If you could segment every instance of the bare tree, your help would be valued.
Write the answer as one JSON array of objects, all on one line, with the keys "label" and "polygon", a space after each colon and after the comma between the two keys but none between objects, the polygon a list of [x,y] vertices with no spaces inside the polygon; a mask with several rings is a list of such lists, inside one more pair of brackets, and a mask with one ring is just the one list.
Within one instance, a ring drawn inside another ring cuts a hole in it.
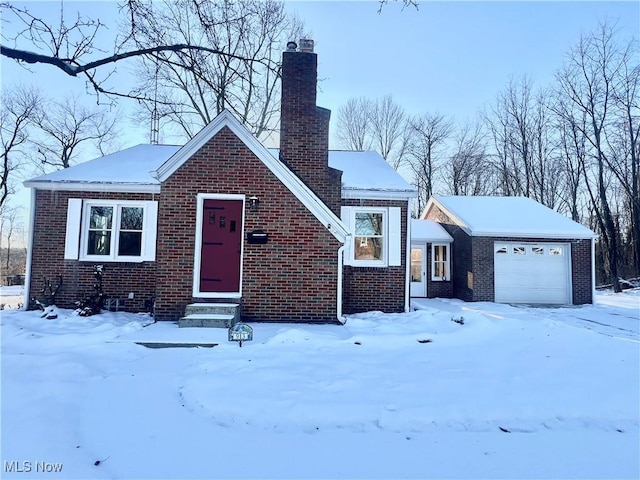
[{"label": "bare tree", "polygon": [[6,240],[6,255],[4,263],[5,266],[4,271],[8,273],[10,269],[11,261],[11,251],[12,247],[11,245],[13,236],[19,228],[18,223],[20,206],[9,206],[5,204],[0,209],[0,252],[2,249],[1,245],[2,240]]},{"label": "bare tree", "polygon": [[364,97],[355,97],[349,99],[346,104],[340,107],[337,114],[336,135],[340,147],[352,150],[362,151],[368,149],[371,139],[373,104],[370,100]]},{"label": "bare tree", "polygon": [[[572,219],[577,222],[581,221],[582,213],[587,209],[582,199],[584,172],[587,153],[586,138],[580,133],[585,129],[586,116],[579,117],[570,111],[565,112],[565,108],[571,109],[571,105],[568,105],[561,97],[553,110],[564,112],[558,121],[557,130],[559,135],[562,169],[560,175],[563,186],[558,192],[559,208],[569,213]],[[563,118],[572,118],[570,122],[561,120]],[[579,123],[582,127],[578,128]]]},{"label": "bare tree", "polygon": [[138,85],[133,93],[142,97],[145,92],[154,92],[142,105],[146,119],[156,114],[163,122],[177,128],[179,134],[190,138],[225,109],[230,109],[258,138],[274,131],[278,118],[280,97],[279,58],[288,40],[300,38],[304,35],[302,22],[286,13],[282,2],[274,0],[257,0],[212,2],[201,0],[167,0],[147,5],[146,9],[136,9],[130,40],[139,48],[145,48],[164,42],[208,45],[231,54],[224,56],[201,50],[192,50],[178,53],[160,52],[152,57],[141,57],[138,67]]},{"label": "bare tree", "polygon": [[[416,0],[392,0],[393,2],[397,2],[402,4],[402,9],[403,9],[410,6],[418,10],[418,1]],[[389,2],[389,0],[378,0],[378,13],[382,13],[382,12],[384,8]]]},{"label": "bare tree", "polygon": [[507,195],[523,195],[534,199],[552,208],[555,208],[561,157],[557,150],[558,146],[554,130],[553,118],[549,111],[550,96],[546,90],[540,89],[535,92],[530,78],[524,77],[518,83],[511,79],[506,88],[498,94],[496,101],[489,114],[485,113],[484,118],[493,136],[496,162],[494,163],[499,179],[499,191]]},{"label": "bare tree", "polygon": [[0,209],[4,205],[9,196],[13,191],[13,176],[20,168],[24,160],[24,146],[28,139],[28,129],[40,105],[41,97],[37,89],[21,87],[10,87],[2,90],[2,102],[0,112],[0,139],[2,150],[0,154],[2,162],[2,169],[0,173]]},{"label": "bare tree", "polygon": [[555,111],[561,118],[583,135],[589,147],[589,159],[591,163],[584,168],[585,182],[591,201],[600,236],[604,258],[605,271],[614,287],[614,291],[620,291],[618,275],[619,250],[617,229],[611,207],[607,164],[606,139],[611,120],[611,110],[613,99],[614,81],[622,65],[620,51],[616,44],[612,28],[604,23],[596,32],[583,36],[577,46],[572,48],[563,67],[557,74],[557,81],[561,92],[572,107]]},{"label": "bare tree", "polygon": [[148,96],[147,92],[137,95],[122,90],[117,86],[109,86],[108,81],[114,69],[100,75],[97,72],[129,58],[152,57],[162,53],[168,54],[174,58],[182,52],[200,52],[250,62],[258,62],[273,68],[273,62],[268,58],[253,59],[202,44],[190,43],[169,43],[162,39],[159,43],[144,47],[132,46],[131,40],[137,27],[138,13],[148,9],[147,3],[140,0],[126,0],[121,7],[121,14],[128,20],[128,29],[124,37],[117,39],[111,52],[97,47],[104,43],[103,33],[106,29],[105,25],[97,19],[88,18],[77,13],[73,16],[65,14],[63,2],[61,4],[59,20],[56,24],[47,21],[27,8],[18,7],[9,2],[0,2],[4,25],[11,24],[16,33],[9,37],[3,33],[3,43],[0,47],[0,55],[17,61],[23,64],[40,64],[49,65],[73,77],[83,77],[95,92],[117,97],[134,98],[140,100],[152,100],[154,96]]},{"label": "bare tree", "polygon": [[618,180],[626,198],[628,224],[618,226],[622,229],[629,228],[631,249],[632,254],[626,263],[633,265],[635,275],[640,274],[640,64],[638,57],[640,51],[637,38],[621,49],[620,56],[621,67],[616,70],[613,86],[613,103],[616,120],[612,135],[606,136],[611,154],[605,158],[607,164]]},{"label": "bare tree", "polygon": [[406,161],[406,156],[410,141],[410,130],[408,126],[406,113],[402,107],[394,101],[391,95],[388,95],[376,101],[373,107],[371,125],[371,133],[372,143],[384,159],[397,171]]},{"label": "bare tree", "polygon": [[459,128],[456,134],[453,153],[445,167],[445,182],[449,191],[454,195],[485,195],[491,193],[492,185],[492,169],[488,157],[486,140],[480,121],[474,124],[468,123]]},{"label": "bare tree", "polygon": [[46,171],[51,167],[58,169],[68,168],[81,152],[81,148],[86,145],[94,146],[102,155],[112,150],[110,147],[118,132],[116,126],[117,116],[100,107],[89,108],[82,105],[77,97],[72,97],[61,101],[51,101],[37,112],[32,120],[37,133],[30,141],[37,153],[36,160],[41,169]]},{"label": "bare tree", "polygon": [[531,163],[529,171],[531,176],[530,183],[530,193],[531,197],[550,208],[556,208],[561,185],[562,155],[559,149],[557,134],[554,123],[554,118],[550,109],[550,105],[553,97],[550,91],[540,89],[535,95],[531,111],[532,116],[530,128],[531,146]]},{"label": "bare tree", "polygon": [[432,114],[427,113],[409,120],[412,136],[412,140],[410,148],[410,163],[414,176],[414,184],[418,189],[418,210],[422,209],[433,192],[433,187],[436,173],[440,166],[440,161],[445,142],[453,132],[453,121],[438,113]]},{"label": "bare tree", "polygon": [[336,137],[341,147],[357,150],[372,149],[379,153],[396,171],[407,162],[412,134],[407,115],[402,107],[394,101],[390,94],[380,99],[372,100],[362,97],[349,99],[347,103],[338,110],[338,124]]}]

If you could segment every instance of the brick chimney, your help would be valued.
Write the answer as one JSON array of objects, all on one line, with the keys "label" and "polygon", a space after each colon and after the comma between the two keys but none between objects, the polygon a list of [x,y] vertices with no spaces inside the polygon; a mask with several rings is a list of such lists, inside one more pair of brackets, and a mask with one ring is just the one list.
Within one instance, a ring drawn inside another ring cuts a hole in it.
[{"label": "brick chimney", "polygon": [[341,193],[341,171],[328,167],[328,149],[330,110],[316,106],[317,70],[317,56],[313,51],[313,40],[300,40],[300,48],[293,42],[289,42],[282,58],[282,70],[280,146],[280,159],[339,216]]}]

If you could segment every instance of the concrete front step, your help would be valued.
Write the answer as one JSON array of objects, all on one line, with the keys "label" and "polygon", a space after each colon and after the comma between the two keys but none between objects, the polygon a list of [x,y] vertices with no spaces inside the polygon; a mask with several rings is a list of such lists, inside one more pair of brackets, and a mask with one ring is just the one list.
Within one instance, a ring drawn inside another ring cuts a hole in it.
[{"label": "concrete front step", "polygon": [[179,327],[199,327],[228,328],[240,321],[240,304],[228,302],[221,302],[215,303],[211,303],[193,303],[186,306],[185,311],[185,316],[179,320]]},{"label": "concrete front step", "polygon": [[180,328],[187,327],[198,327],[221,328],[228,328],[236,323],[234,314],[217,314],[209,313],[207,314],[191,314],[181,318],[178,323]]},{"label": "concrete front step", "polygon": [[193,303],[187,305],[185,309],[185,316],[193,314],[231,314],[235,316],[238,311],[239,313],[240,305],[236,303]]}]

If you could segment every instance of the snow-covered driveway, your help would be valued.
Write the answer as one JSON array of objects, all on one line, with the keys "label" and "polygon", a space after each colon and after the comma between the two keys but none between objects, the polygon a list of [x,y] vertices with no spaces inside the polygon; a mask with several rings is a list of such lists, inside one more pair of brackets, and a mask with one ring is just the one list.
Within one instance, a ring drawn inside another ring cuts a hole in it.
[{"label": "snow-covered driveway", "polygon": [[[564,324],[590,330],[595,333],[632,340],[640,341],[640,296],[637,289],[633,291],[628,291],[618,295],[611,293],[601,293],[597,295],[597,303],[592,306],[536,307],[516,305],[498,305],[491,303],[468,303],[460,307],[458,300],[427,300],[415,299],[411,302],[414,308],[437,308],[454,312],[459,308],[464,316],[465,311],[484,313],[489,316],[517,318],[532,318],[554,320],[560,321]],[[448,307],[452,301],[457,307]]]}]

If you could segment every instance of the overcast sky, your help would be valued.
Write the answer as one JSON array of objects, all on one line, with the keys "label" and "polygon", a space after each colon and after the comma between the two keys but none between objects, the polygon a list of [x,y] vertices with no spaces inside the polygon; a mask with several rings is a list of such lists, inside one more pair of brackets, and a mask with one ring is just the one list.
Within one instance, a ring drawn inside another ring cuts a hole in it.
[{"label": "overcast sky", "polygon": [[[453,117],[459,122],[474,118],[479,110],[490,103],[510,79],[527,75],[539,86],[549,85],[569,49],[579,41],[581,34],[592,31],[603,21],[616,23],[622,37],[638,36],[640,29],[640,1],[568,2],[537,1],[467,2],[421,2],[418,10],[391,3],[379,15],[377,2],[297,1],[288,3],[288,8],[302,19],[315,42],[319,60],[320,90],[317,103],[333,111],[334,125],[338,107],[354,96],[377,98],[389,94],[410,113],[439,112]],[[86,95],[83,80],[71,78],[48,67],[34,67],[31,73],[2,58],[2,86],[17,82],[38,84],[50,96],[63,96],[71,91]],[[86,15],[96,15],[113,26],[113,16],[117,10],[115,2],[65,2],[64,7],[67,13],[79,10]],[[124,125],[123,148],[148,141],[148,129]],[[59,10],[59,2],[28,2],[31,11],[55,12]],[[21,194],[20,201],[28,204],[28,195]],[[9,26],[2,24],[6,34]]]}]

